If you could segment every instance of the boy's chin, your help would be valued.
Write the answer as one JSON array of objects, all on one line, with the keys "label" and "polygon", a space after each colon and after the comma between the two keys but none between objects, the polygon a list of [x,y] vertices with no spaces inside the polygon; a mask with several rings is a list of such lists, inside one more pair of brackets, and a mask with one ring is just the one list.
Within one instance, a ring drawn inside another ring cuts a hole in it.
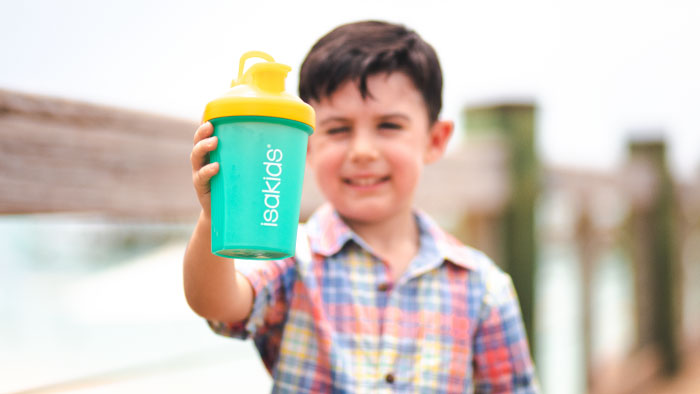
[{"label": "boy's chin", "polygon": [[351,213],[346,213],[339,211],[338,213],[341,218],[348,224],[360,224],[364,225],[373,224],[380,221],[377,217],[373,217],[370,215],[359,215]]},{"label": "boy's chin", "polygon": [[351,209],[344,207],[345,209],[336,207],[336,209],[341,218],[347,223],[351,223],[365,225],[378,224],[386,221],[393,217],[401,214],[402,212],[394,207],[389,208],[367,205],[369,206],[362,206],[354,207]]}]

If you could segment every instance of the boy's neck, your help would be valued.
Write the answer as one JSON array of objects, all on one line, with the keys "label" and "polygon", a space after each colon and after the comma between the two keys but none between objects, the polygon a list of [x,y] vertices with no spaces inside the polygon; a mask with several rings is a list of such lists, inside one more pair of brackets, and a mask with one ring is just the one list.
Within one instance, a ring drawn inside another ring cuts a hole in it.
[{"label": "boy's neck", "polygon": [[346,224],[359,236],[366,242],[379,257],[388,264],[391,269],[391,277],[394,282],[400,277],[418,252],[420,246],[418,225],[412,212],[408,211],[404,214],[394,216],[388,219],[377,222],[358,222],[345,219]]}]

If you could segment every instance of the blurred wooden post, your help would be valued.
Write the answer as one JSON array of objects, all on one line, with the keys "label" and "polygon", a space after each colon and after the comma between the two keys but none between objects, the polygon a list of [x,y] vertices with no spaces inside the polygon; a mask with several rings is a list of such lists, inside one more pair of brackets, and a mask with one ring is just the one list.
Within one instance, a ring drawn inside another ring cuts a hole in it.
[{"label": "blurred wooden post", "polygon": [[630,141],[629,148],[630,171],[629,176],[632,204],[631,221],[632,255],[635,263],[638,328],[638,343],[641,348],[650,345],[657,348],[661,357],[661,364],[664,374],[672,374],[678,370],[679,362],[676,338],[676,324],[677,318],[676,295],[673,287],[674,275],[678,267],[674,231],[674,185],[666,165],[666,146],[662,140]]},{"label": "blurred wooden post", "polygon": [[583,323],[583,344],[585,375],[585,383],[589,389],[592,384],[592,334],[593,330],[592,321],[593,310],[592,305],[592,282],[596,256],[595,233],[588,204],[589,196],[583,195],[581,199],[580,210],[576,228],[576,239],[581,268]]},{"label": "blurred wooden post", "polygon": [[535,314],[534,293],[534,284],[536,264],[535,229],[535,201],[537,194],[539,179],[539,167],[535,153],[534,123],[535,107],[529,103],[520,103],[466,108],[466,131],[469,137],[480,134],[492,134],[503,138],[508,151],[509,163],[508,172],[510,196],[502,214],[496,218],[481,218],[489,222],[496,219],[498,224],[490,227],[499,232],[496,236],[500,241],[497,263],[511,275],[520,301],[524,321],[531,347],[534,353],[535,342],[534,321]]}]

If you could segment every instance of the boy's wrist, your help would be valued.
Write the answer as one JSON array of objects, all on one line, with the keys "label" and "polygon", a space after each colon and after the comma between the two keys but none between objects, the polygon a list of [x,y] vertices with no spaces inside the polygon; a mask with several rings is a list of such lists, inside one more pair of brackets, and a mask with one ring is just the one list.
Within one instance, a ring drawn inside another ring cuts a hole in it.
[{"label": "boy's wrist", "polygon": [[200,221],[206,222],[204,223],[206,224],[211,224],[211,212],[203,209],[200,212]]}]

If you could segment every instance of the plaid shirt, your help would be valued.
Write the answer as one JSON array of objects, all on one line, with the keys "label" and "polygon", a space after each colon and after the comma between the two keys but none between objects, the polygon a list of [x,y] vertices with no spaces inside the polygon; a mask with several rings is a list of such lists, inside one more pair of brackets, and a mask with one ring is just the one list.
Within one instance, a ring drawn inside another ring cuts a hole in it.
[{"label": "plaid shirt", "polygon": [[482,253],[464,246],[443,231],[423,212],[416,215],[420,236],[420,250],[400,279],[392,284],[388,266],[372,253],[371,248],[349,229],[329,205],[323,205],[305,225],[312,257],[307,259],[298,257],[275,261],[236,261],[237,268],[250,280],[256,294],[252,313],[246,321],[235,324],[209,321],[211,328],[219,334],[241,338],[252,337],[264,363],[274,378],[273,392],[335,392],[342,393],[415,392],[426,393],[505,392],[532,393],[538,390],[517,300],[510,277],[498,268]]}]

